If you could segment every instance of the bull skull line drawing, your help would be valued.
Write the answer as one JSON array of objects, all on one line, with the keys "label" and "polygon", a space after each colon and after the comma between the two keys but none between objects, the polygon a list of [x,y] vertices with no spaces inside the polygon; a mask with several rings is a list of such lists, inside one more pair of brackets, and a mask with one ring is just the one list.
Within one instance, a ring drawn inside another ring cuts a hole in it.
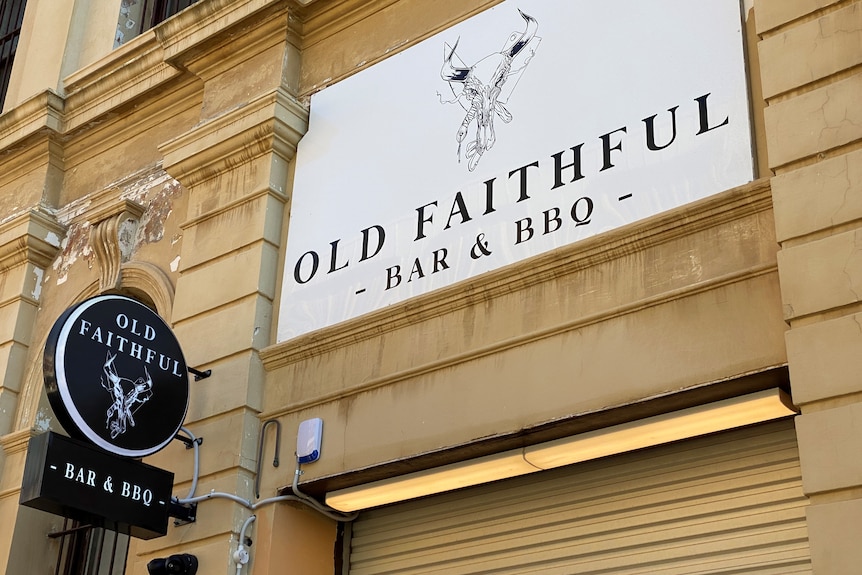
[{"label": "bull skull line drawing", "polygon": [[133,381],[118,374],[114,362],[117,356],[109,351],[103,368],[104,376],[101,380],[101,386],[111,394],[113,402],[106,412],[106,428],[110,430],[112,440],[125,433],[128,427],[135,427],[134,415],[141,406],[152,397],[153,382],[145,366],[144,369],[144,377],[140,377]]},{"label": "bull skull line drawing", "polygon": [[466,114],[456,134],[459,163],[461,156],[461,147],[474,123],[476,128],[475,137],[467,141],[465,155],[468,162],[468,171],[474,171],[484,153],[492,148],[496,141],[494,117],[498,117],[505,123],[510,123],[514,117],[505,106],[520,78],[535,53],[541,39],[535,35],[539,25],[534,18],[519,10],[519,13],[526,23],[525,31],[510,34],[501,50],[482,59],[471,66],[466,66],[456,53],[460,36],[452,47],[444,43],[444,60],[440,76],[449,83],[454,99],[442,103],[458,102],[464,109]]}]

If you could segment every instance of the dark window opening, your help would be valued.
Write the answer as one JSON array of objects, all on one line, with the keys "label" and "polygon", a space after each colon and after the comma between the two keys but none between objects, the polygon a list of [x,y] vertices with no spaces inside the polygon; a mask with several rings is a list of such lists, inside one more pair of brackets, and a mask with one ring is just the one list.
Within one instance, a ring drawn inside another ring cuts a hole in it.
[{"label": "dark window opening", "polygon": [[0,110],[2,110],[10,81],[13,63],[19,40],[25,8],[26,0],[0,0]]},{"label": "dark window opening", "polygon": [[198,0],[150,0],[153,5],[153,9],[150,21],[150,27],[154,26],[195,3]]},{"label": "dark window opening", "polygon": [[62,531],[50,534],[49,538],[60,539],[60,546],[54,575],[123,575],[125,571],[128,551],[129,537],[109,530],[95,527],[66,519]]},{"label": "dark window opening", "polygon": [[162,22],[199,1],[200,0],[122,0],[114,46],[116,48],[131,39]]}]

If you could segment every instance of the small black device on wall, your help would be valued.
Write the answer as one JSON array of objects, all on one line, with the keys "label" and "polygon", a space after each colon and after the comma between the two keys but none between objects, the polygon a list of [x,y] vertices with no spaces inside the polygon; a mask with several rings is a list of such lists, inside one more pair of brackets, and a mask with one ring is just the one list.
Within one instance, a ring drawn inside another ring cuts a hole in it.
[{"label": "small black device on wall", "polygon": [[188,554],[177,554],[164,558],[152,559],[147,565],[147,570],[150,575],[196,575],[198,568],[198,560],[194,555]]}]

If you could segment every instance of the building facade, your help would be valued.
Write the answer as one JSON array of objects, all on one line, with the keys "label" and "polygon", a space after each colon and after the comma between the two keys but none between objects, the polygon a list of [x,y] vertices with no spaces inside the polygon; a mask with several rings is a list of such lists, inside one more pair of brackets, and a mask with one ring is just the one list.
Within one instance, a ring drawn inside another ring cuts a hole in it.
[{"label": "building facade", "polygon": [[[0,568],[16,573],[146,573],[149,561],[185,552],[197,556],[201,573],[776,573],[856,574],[862,557],[862,463],[858,458],[862,412],[862,240],[862,1],[846,0],[725,2],[738,11],[752,155],[749,179],[673,207],[465,278],[294,333],[286,314],[295,296],[285,285],[341,268],[335,235],[321,240],[332,252],[290,252],[318,222],[299,208],[314,184],[308,141],[326,122],[324,100],[350,106],[359,118],[372,102],[339,95],[338,87],[405,59],[435,35],[515,4],[493,0],[199,0],[195,2],[0,0],[0,64],[3,98],[0,136]],[[43,390],[43,350],[51,327],[64,310],[90,296],[124,293],[157,311],[174,330],[189,365],[212,376],[192,380],[185,428],[202,441],[194,451],[178,440],[145,461],[175,474],[174,494],[197,503],[195,521],[169,525],[167,535],[149,540],[122,537],[19,505],[29,440],[48,430],[61,431]],[[320,459],[303,465],[298,486],[317,506],[293,494],[300,424],[322,419]],[[404,124],[404,140],[359,139],[352,149],[385,157],[404,147],[423,155],[423,131]],[[723,423],[760,398],[786,407],[763,422]],[[468,36],[453,35],[434,52],[463,70]],[[530,22],[513,8],[515,37],[499,54],[528,45]],[[356,221],[363,259],[374,257],[374,221]],[[446,268],[440,253],[418,269],[400,269],[403,282]],[[698,91],[687,102],[710,130],[725,116],[705,117],[708,98]],[[358,178],[335,197],[369,197],[376,182]],[[610,159],[622,134],[591,133]],[[597,47],[558,64],[572,78]],[[468,208],[455,200],[436,215],[465,222]],[[715,23],[659,13],[676,26],[708,29]],[[337,173],[347,160],[324,155],[320,170]],[[630,5],[620,1],[615,18],[631,23]],[[419,236],[431,213],[418,211]],[[599,451],[581,456],[590,440]]]}]

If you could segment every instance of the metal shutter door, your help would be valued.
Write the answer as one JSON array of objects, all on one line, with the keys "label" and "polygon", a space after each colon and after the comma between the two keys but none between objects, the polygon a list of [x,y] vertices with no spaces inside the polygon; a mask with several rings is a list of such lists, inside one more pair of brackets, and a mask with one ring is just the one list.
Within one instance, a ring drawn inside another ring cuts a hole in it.
[{"label": "metal shutter door", "polygon": [[675,575],[728,574],[786,575],[811,572],[805,516],[807,500],[803,494],[793,422],[786,420],[520,477],[363,512],[353,524],[349,575],[421,574],[540,574]]}]

